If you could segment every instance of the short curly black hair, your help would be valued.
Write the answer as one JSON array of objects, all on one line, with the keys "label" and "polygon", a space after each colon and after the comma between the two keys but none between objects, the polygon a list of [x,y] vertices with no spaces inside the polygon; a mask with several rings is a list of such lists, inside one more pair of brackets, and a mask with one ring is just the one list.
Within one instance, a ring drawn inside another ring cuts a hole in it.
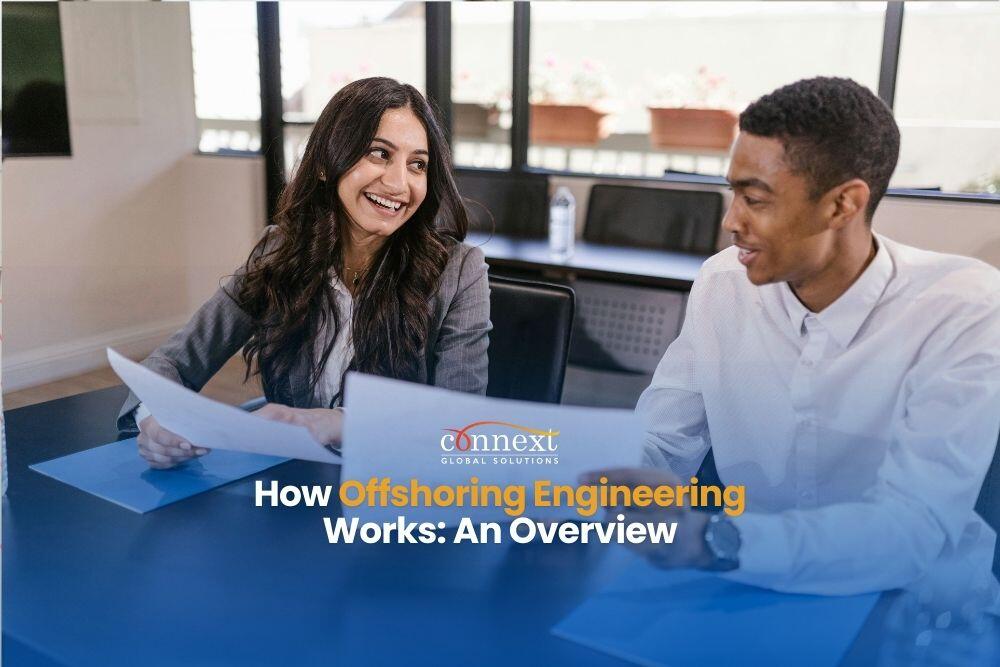
[{"label": "short curly black hair", "polygon": [[867,183],[871,192],[866,212],[866,221],[870,222],[877,206],[887,189],[889,181],[897,163],[900,144],[900,132],[890,109],[870,90],[850,79],[830,77],[818,77],[798,81],[780,88],[756,100],[742,112],[739,118],[739,130],[755,135],[782,140],[790,168],[797,173],[804,174],[811,183],[811,195],[814,199],[847,180],[859,178]]}]

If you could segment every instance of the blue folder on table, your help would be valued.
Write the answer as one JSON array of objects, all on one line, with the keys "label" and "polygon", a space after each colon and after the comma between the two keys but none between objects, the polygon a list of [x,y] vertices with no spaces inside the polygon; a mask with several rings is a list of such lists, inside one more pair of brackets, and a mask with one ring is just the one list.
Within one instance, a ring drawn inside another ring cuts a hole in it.
[{"label": "blue folder on table", "polygon": [[215,450],[204,456],[187,462],[173,469],[163,470],[152,469],[138,454],[136,439],[131,438],[29,466],[33,470],[136,512],[144,513],[262,471],[289,460],[285,458],[233,451]]},{"label": "blue folder on table", "polygon": [[832,667],[840,663],[878,599],[878,594],[837,597],[785,594],[732,582],[709,573],[687,570],[663,571],[638,560],[614,584],[589,599],[551,630],[555,635],[641,665],[747,665]]}]

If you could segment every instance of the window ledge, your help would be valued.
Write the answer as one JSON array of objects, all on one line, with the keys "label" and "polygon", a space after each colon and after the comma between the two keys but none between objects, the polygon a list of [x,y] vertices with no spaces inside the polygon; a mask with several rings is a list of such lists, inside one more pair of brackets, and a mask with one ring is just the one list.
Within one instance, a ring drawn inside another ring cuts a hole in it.
[{"label": "window ledge", "polygon": [[236,158],[262,158],[263,154],[258,151],[239,151],[235,150],[205,151],[196,150],[193,155],[200,157],[213,157]]}]

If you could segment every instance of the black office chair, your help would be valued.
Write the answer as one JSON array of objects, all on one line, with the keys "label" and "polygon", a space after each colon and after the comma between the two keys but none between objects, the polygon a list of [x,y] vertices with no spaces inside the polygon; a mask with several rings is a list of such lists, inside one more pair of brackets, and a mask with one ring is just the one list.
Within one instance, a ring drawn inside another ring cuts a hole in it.
[{"label": "black office chair", "polygon": [[[611,371],[651,376],[667,347],[679,333],[686,297],[682,292],[632,285],[614,285],[607,282],[580,279],[573,283],[578,305],[574,341],[569,363],[594,371]],[[705,254],[714,254],[723,205],[721,192],[598,183],[590,189],[582,238],[588,243]]]},{"label": "black office chair", "polygon": [[723,210],[723,195],[716,191],[645,187],[610,184],[596,184],[590,189],[583,234],[584,241],[593,243],[705,254],[714,254]]},{"label": "black office chair", "polygon": [[[976,505],[976,510],[986,523],[1000,534],[1000,436],[998,440],[991,465],[986,474]],[[993,573],[1000,580],[1000,543],[995,549],[993,564]]]},{"label": "black office chair", "polygon": [[488,396],[551,403],[560,403],[564,380],[574,313],[575,297],[571,288],[552,284],[491,276],[489,280],[491,292],[491,318],[493,329],[490,335]]},{"label": "black office chair", "polygon": [[[490,335],[488,396],[552,403],[560,403],[574,313],[574,293],[570,288],[552,284],[491,276],[489,280],[491,291],[491,317],[493,329]],[[267,403],[263,396],[241,404],[243,410],[254,411]]]},{"label": "black office chair", "polygon": [[459,192],[465,200],[470,219],[470,230],[526,238],[544,238],[547,233],[548,207],[548,176],[544,174],[524,173],[482,169],[459,168],[455,170],[455,179]]}]

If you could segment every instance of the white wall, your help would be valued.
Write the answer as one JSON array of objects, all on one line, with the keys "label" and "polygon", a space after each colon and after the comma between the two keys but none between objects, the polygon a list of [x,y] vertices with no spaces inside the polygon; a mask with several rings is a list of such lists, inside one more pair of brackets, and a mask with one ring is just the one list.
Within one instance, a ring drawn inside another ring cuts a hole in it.
[{"label": "white wall", "polygon": [[[103,346],[118,345],[134,356],[144,355],[182,322],[246,256],[264,219],[264,169],[260,159],[195,156],[196,138],[188,9],[184,3],[61,4],[73,149],[72,158],[8,159],[3,165],[3,270],[4,308],[3,389],[9,391],[103,366]],[[1000,205],[940,203],[889,198],[880,206],[875,228],[902,242],[928,248],[971,255],[1000,267]],[[589,179],[567,179],[576,191],[581,215]]]},{"label": "white wall", "polygon": [[263,177],[260,159],[227,159],[194,156],[196,138],[188,9],[185,3],[62,3],[61,10],[73,157],[7,159],[3,171],[4,314],[3,387],[7,391],[99,367],[105,345],[121,346],[133,355],[143,355],[186,319],[224,274],[232,270],[246,255],[263,220]]},{"label": "white wall", "polygon": [[936,202],[897,197],[886,197],[876,212],[873,224],[876,231],[902,243],[932,250],[976,257],[1000,269],[1000,203]]}]

